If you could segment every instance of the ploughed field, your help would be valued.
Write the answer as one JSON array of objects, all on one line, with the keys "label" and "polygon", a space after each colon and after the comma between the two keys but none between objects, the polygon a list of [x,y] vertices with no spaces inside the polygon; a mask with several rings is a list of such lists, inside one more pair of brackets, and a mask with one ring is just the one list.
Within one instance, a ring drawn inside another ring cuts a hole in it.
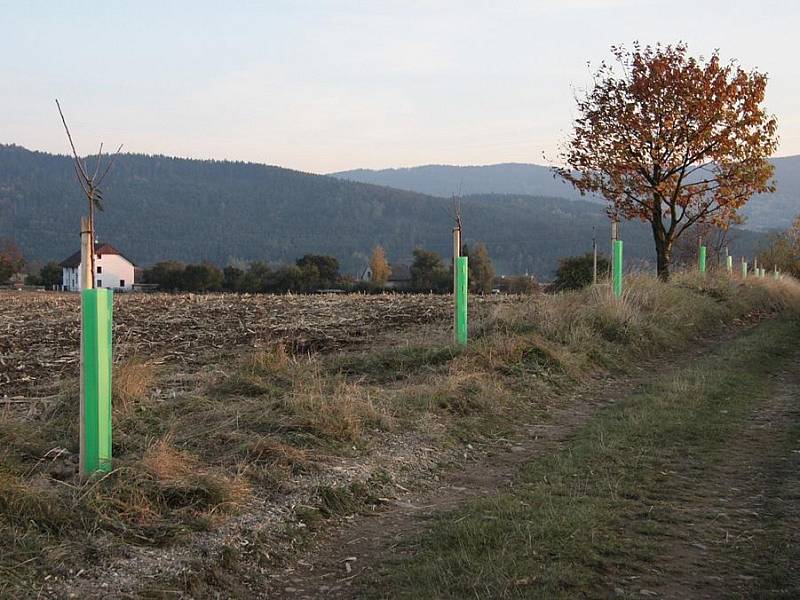
[{"label": "ploughed field", "polygon": [[[116,294],[114,300],[114,355],[117,362],[136,357],[158,364],[178,365],[192,372],[205,364],[212,364],[243,350],[282,344],[294,352],[328,351],[365,344],[378,335],[425,326],[445,328],[452,318],[452,298],[448,296],[420,294],[346,295],[124,294]],[[41,397],[55,393],[60,379],[78,376],[80,307],[78,294],[42,292],[0,292],[0,398],[20,398]],[[492,305],[510,299],[472,296],[470,300],[470,318],[474,320],[486,315]]]}]

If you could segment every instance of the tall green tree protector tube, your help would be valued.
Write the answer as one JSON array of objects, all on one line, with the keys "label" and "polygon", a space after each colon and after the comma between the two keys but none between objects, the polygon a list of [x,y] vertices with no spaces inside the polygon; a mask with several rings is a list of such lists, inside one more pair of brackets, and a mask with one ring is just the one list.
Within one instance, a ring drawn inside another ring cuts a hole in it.
[{"label": "tall green tree protector tube", "polygon": [[616,297],[620,297],[622,294],[623,282],[623,244],[622,240],[615,240],[613,248],[612,282],[613,292]]},{"label": "tall green tree protector tube", "polygon": [[748,269],[748,265],[747,262],[743,261],[742,264],[742,277],[744,280],[747,276]]},{"label": "tall green tree protector tube", "polygon": [[82,351],[83,367],[82,430],[80,454],[80,462],[81,474],[85,476],[98,471],[111,472],[112,448],[111,380],[112,374],[112,319],[113,291],[106,289],[85,289],[81,292],[82,304]]},{"label": "tall green tree protector tube", "polygon": [[468,257],[458,257],[455,262],[456,292],[455,302],[456,318],[456,340],[459,345],[467,345],[468,331]]},{"label": "tall green tree protector tube", "polygon": [[728,257],[727,255],[727,269],[728,273],[732,275],[733,273],[733,257],[729,255]]},{"label": "tall green tree protector tube", "polygon": [[705,245],[699,247],[698,261],[699,259],[699,271],[702,275],[706,273],[706,261],[707,249]]}]

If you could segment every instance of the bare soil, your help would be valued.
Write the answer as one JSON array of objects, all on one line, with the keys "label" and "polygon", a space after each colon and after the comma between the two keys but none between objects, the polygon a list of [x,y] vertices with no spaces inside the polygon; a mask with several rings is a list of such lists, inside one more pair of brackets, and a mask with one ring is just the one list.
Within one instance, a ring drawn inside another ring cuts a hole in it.
[{"label": "bare soil", "polygon": [[[114,300],[114,333],[115,361],[123,361],[133,356],[146,358],[150,363],[177,366],[188,372],[220,363],[243,350],[283,344],[295,352],[328,351],[361,345],[388,333],[447,323],[452,319],[452,302],[450,296],[418,294],[361,295],[357,294],[286,295],[184,294],[116,294]],[[47,396],[55,392],[61,379],[78,376],[80,299],[78,294],[42,292],[0,292],[0,399],[19,400]],[[471,310],[478,321],[495,304],[515,301],[513,297],[476,297],[471,300]]]}]

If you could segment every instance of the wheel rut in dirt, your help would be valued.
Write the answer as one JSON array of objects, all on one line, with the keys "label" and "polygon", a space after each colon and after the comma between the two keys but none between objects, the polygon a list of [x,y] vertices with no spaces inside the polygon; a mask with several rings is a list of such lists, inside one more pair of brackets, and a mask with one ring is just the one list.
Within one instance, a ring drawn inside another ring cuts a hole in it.
[{"label": "wheel rut in dirt", "polygon": [[[293,599],[347,599],[360,597],[362,581],[375,574],[387,556],[399,557],[413,553],[413,548],[408,542],[424,529],[434,516],[455,508],[469,500],[513,489],[520,469],[526,462],[563,450],[571,437],[601,409],[635,392],[648,381],[650,371],[657,366],[653,363],[645,366],[635,376],[615,378],[587,385],[579,391],[569,395],[546,423],[521,425],[512,440],[501,440],[494,447],[486,449],[483,457],[443,473],[434,484],[420,491],[409,492],[402,500],[393,501],[388,507],[373,513],[360,513],[324,534],[300,557],[284,570],[273,575],[266,596]],[[741,332],[728,332],[723,336],[703,342],[689,355],[666,369],[670,372],[679,370],[684,361],[689,361]]]},{"label": "wheel rut in dirt", "polygon": [[656,567],[642,577],[636,577],[635,588],[647,591],[649,596],[668,599],[777,598],[800,598],[800,360],[792,365],[777,375],[777,391],[756,407],[744,429],[723,449],[721,461],[699,477],[688,476],[679,494],[689,499],[682,508],[682,520],[672,533],[673,541],[666,545]]}]

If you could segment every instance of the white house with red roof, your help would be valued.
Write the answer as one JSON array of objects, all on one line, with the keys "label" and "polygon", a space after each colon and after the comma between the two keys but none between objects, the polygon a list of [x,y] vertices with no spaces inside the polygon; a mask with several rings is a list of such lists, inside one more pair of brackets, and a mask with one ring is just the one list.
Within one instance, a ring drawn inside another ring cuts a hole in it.
[{"label": "white house with red roof", "polygon": [[[134,283],[135,264],[110,244],[104,243],[95,243],[95,287],[115,289],[130,291]],[[60,265],[62,269],[63,289],[67,291],[80,291],[81,287],[80,278],[80,265],[81,261],[80,250],[63,261]]]}]

